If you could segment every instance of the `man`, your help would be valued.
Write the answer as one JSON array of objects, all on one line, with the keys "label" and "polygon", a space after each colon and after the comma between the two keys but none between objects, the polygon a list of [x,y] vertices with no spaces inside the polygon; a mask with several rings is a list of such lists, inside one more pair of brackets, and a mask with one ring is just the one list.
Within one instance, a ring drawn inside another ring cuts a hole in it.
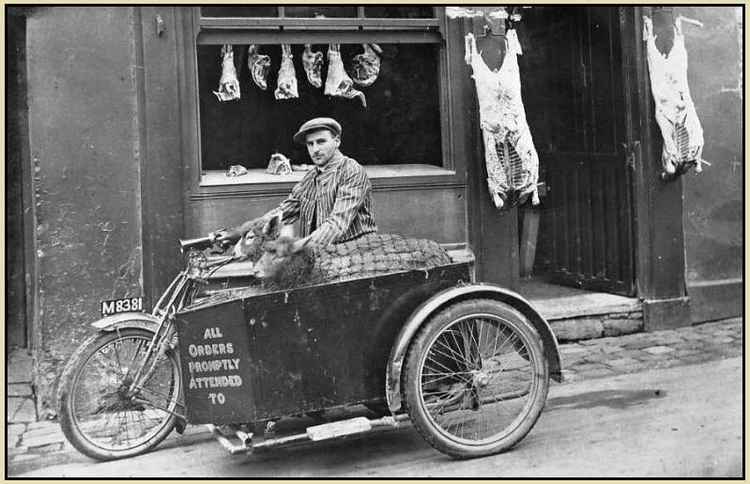
[{"label": "man", "polygon": [[[371,194],[371,184],[364,168],[353,159],[345,156],[339,151],[342,131],[340,124],[332,118],[321,117],[312,119],[303,124],[293,138],[294,142],[306,145],[310,158],[315,165],[292,190],[289,196],[276,208],[265,214],[261,219],[267,220],[281,212],[283,223],[290,224],[300,219],[300,234],[308,243],[320,246],[348,241],[378,230],[374,218]],[[234,228],[217,233],[219,241],[236,241],[260,220],[254,219]]]}]

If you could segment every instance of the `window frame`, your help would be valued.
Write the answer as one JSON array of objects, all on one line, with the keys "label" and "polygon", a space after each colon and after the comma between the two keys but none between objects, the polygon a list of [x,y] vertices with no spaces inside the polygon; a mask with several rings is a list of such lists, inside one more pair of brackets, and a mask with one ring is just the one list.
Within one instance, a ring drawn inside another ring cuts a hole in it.
[{"label": "window frame", "polygon": [[[438,45],[438,72],[442,162],[440,166],[426,165],[423,175],[414,165],[403,165],[403,174],[397,174],[401,165],[372,165],[370,170],[374,190],[465,187],[465,173],[457,171],[453,154],[454,95],[448,87],[451,83],[449,66],[451,62],[447,33],[447,20],[441,7],[435,6],[435,17],[428,19],[260,17],[201,17],[199,6],[177,8],[177,23],[180,27],[176,37],[178,52],[178,87],[182,101],[181,107],[182,157],[186,175],[182,184],[190,201],[220,198],[260,198],[286,195],[296,182],[288,177],[275,181],[242,181],[229,179],[226,184],[204,183],[201,153],[201,127],[198,76],[197,49],[199,45],[246,44],[363,43],[367,42],[390,43],[429,43]],[[364,7],[358,7],[358,13],[362,13]]]}]

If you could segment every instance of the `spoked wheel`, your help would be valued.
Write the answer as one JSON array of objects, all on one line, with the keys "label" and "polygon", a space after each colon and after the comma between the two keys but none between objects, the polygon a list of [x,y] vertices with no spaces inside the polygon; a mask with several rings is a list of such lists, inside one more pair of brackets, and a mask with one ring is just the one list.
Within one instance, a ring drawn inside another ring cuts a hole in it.
[{"label": "spoked wheel", "polygon": [[180,372],[176,356],[170,351],[158,361],[152,374],[138,394],[132,396],[128,390],[139,363],[146,352],[153,333],[140,329],[129,328],[100,334],[88,338],[75,352],[65,369],[61,378],[58,396],[60,421],[63,432],[74,447],[87,456],[100,460],[108,460],[133,456],[148,451],[162,441],[173,429],[177,417],[174,412],[183,410],[179,408],[180,386]]},{"label": "spoked wheel", "polygon": [[404,379],[404,390],[409,415],[417,430],[435,448],[449,455],[460,458],[483,456],[507,450],[523,438],[532,428],[544,408],[549,386],[548,367],[540,337],[527,319],[512,307],[495,300],[479,299],[456,303],[434,316],[420,330],[409,349]]}]

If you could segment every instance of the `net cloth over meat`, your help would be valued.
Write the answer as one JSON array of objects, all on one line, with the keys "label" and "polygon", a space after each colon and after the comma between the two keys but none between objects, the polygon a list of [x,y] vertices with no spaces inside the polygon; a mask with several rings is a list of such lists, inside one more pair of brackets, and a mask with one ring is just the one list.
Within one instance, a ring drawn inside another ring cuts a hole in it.
[{"label": "net cloth over meat", "polygon": [[507,209],[524,202],[531,196],[532,204],[536,206],[539,202],[537,188],[539,165],[538,157],[527,121],[521,95],[521,82],[517,56],[522,54],[521,48],[515,29],[509,29],[506,34],[506,53],[501,67],[494,71],[489,69],[477,49],[475,36],[470,33],[465,36],[466,61],[472,68],[479,106],[481,127],[485,150],[489,190],[495,204],[499,208]]},{"label": "net cloth over meat", "polygon": [[656,46],[652,20],[648,17],[644,17],[644,40],[647,44],[647,59],[649,70],[651,88],[655,103],[655,117],[663,137],[662,164],[664,174],[670,175],[685,172],[693,165],[698,173],[702,171],[702,152],[704,143],[703,132],[689,89],[687,77],[688,58],[679,16],[675,21],[673,46],[667,55],[661,53]]},{"label": "net cloth over meat", "polygon": [[328,282],[351,278],[371,277],[405,270],[428,269],[452,263],[450,257],[440,244],[432,240],[407,238],[397,234],[377,233],[370,233],[353,240],[338,244],[315,248],[315,262],[311,282],[316,283]]}]

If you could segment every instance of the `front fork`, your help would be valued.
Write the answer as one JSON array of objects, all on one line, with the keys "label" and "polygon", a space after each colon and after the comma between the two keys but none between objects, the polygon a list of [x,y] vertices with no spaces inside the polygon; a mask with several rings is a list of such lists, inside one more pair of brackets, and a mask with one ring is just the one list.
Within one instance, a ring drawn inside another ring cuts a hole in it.
[{"label": "front fork", "polygon": [[[151,344],[156,346],[156,352],[147,351],[127,391],[126,395],[133,403],[144,403],[155,406],[154,402],[140,396],[149,391],[143,387],[147,381],[148,381],[155,370],[157,362],[166,357],[166,352],[176,350],[175,340],[174,321],[172,316],[169,315],[166,324],[160,325],[160,328],[165,327],[159,339],[159,331],[153,337]],[[187,420],[184,414],[169,408],[158,406],[160,409],[177,417],[177,421],[175,425],[177,432],[182,434],[186,426]],[[176,407],[180,407],[184,408],[182,401],[182,396],[178,394]],[[178,368],[179,366],[179,354],[177,354],[178,360]],[[180,374],[177,378],[181,378]]]},{"label": "front fork", "polygon": [[[144,390],[144,385],[151,377],[156,368],[157,363],[166,356],[167,351],[176,349],[175,315],[177,308],[182,306],[186,301],[186,294],[191,290],[192,280],[186,270],[178,274],[158,301],[153,309],[152,314],[159,317],[159,323],[145,353],[127,390],[126,396],[135,402],[142,400],[139,396]],[[184,430],[185,416],[166,408],[162,409],[177,416],[183,421],[181,425]]]}]

